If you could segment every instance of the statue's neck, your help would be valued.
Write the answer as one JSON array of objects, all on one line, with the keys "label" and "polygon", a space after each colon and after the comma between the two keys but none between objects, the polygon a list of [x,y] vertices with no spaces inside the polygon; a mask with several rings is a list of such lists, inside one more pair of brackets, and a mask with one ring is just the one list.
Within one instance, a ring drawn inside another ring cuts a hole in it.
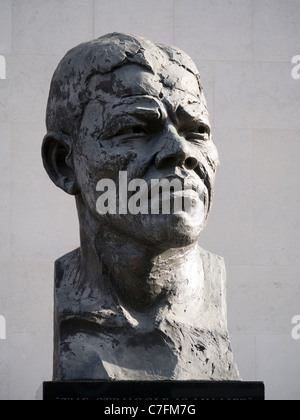
[{"label": "statue's neck", "polygon": [[81,228],[81,250],[80,285],[94,295],[113,296],[115,303],[130,312],[146,313],[157,312],[166,307],[172,310],[179,306],[184,312],[191,302],[195,303],[195,299],[199,300],[202,295],[204,280],[203,266],[199,248],[197,243],[188,247],[164,250],[143,245],[135,242],[130,238],[119,233],[108,231],[104,227],[98,230],[94,229],[87,229],[87,224],[83,224],[85,228]]},{"label": "statue's neck", "polygon": [[101,235],[97,239],[97,254],[108,276],[111,285],[123,307],[137,311],[144,312],[156,306],[182,304],[200,294],[203,286],[203,272],[202,261],[199,254],[199,249],[197,243],[185,249],[171,249],[158,252],[158,251],[134,242],[128,238],[109,232]]}]

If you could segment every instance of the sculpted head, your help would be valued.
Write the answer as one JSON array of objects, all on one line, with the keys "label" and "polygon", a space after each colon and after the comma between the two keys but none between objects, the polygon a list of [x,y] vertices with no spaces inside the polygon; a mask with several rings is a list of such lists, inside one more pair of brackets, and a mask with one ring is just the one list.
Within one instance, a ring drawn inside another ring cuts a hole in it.
[{"label": "sculpted head", "polygon": [[[185,53],[172,47],[154,44],[142,38],[121,34],[111,34],[91,42],[80,45],[68,52],[57,68],[52,81],[47,111],[47,133],[43,145],[43,157],[45,168],[55,184],[69,194],[76,196],[79,215],[82,224],[88,225],[95,236],[104,228],[130,237],[138,243],[165,248],[183,247],[196,243],[204,227],[210,210],[216,173],[219,165],[218,153],[212,140],[209,115],[199,75],[194,63]],[[192,203],[188,210],[167,214],[135,214],[119,210],[120,172],[126,172],[128,184],[137,179],[142,179],[149,185],[153,179],[181,180],[189,185],[189,191],[180,195]],[[98,185],[102,179],[112,180],[116,186],[117,199],[116,214],[98,214],[97,201],[100,195]]]}]

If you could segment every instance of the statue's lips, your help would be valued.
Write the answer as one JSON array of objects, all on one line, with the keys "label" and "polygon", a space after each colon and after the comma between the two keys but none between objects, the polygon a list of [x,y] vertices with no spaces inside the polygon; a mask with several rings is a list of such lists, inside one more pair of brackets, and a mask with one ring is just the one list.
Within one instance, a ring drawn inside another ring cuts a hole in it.
[{"label": "statue's lips", "polygon": [[176,202],[180,205],[181,210],[188,211],[192,209],[197,207],[203,200],[203,195],[202,200],[197,192],[192,190],[184,190],[186,191],[168,192],[161,192],[157,195],[151,197],[151,204],[155,204],[155,202],[159,202],[162,206],[166,202],[171,204],[173,209]]},{"label": "statue's lips", "polygon": [[[184,213],[195,214],[202,213],[207,202],[206,197],[208,197],[208,192],[204,182],[200,179],[175,177],[173,176],[163,178],[160,182],[165,180],[165,184],[161,188],[161,184],[158,186],[159,181],[153,184],[150,179],[148,183],[148,202],[151,206],[151,212],[155,212],[152,214],[162,214],[179,214]],[[177,181],[174,183],[171,181]]]},{"label": "statue's lips", "polygon": [[[194,199],[202,199],[206,189],[205,183],[198,179],[196,180],[192,178],[183,178],[170,176],[163,179],[167,180],[171,184],[175,179],[176,183],[176,189],[172,188],[171,190],[167,184],[167,187],[158,188],[157,183],[153,185],[151,180],[147,182],[148,188],[148,199],[151,200],[161,198],[175,198],[180,197]],[[162,180],[158,181],[161,182]]]}]

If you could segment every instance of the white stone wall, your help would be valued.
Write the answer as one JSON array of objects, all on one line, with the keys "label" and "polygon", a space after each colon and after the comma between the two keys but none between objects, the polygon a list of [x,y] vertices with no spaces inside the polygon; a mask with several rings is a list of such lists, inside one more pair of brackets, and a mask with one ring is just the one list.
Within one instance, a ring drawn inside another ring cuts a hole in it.
[{"label": "white stone wall", "polygon": [[52,362],[52,315],[53,263],[56,258],[77,247],[79,243],[77,219],[73,200],[53,186],[41,166],[40,147],[45,130],[44,122],[46,102],[51,76],[58,62],[67,50],[79,43],[113,31],[123,31],[138,34],[157,42],[174,44],[188,52],[199,65],[213,120],[215,141],[220,149],[222,165],[219,175],[214,210],[202,240],[203,247],[224,256],[228,267],[228,288],[229,322],[234,351],[244,380],[265,380],[268,399],[300,399],[300,342],[292,339],[292,318],[300,313],[300,242],[299,221],[300,199],[300,80],[292,79],[292,58],[300,53],[300,0],[0,0],[0,53],[6,60],[6,80],[0,80],[0,233],[0,315],[6,318],[6,340],[0,340],[0,399],[41,399],[41,385],[44,380],[51,380]]}]

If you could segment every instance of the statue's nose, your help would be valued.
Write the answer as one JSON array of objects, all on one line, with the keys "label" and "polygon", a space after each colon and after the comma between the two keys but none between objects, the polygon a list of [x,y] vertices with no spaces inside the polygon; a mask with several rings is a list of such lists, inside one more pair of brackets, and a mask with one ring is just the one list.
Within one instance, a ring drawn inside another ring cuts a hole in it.
[{"label": "statue's nose", "polygon": [[198,159],[194,155],[189,144],[185,138],[179,135],[175,127],[169,127],[161,134],[162,147],[160,151],[156,157],[156,167],[159,169],[163,169],[171,167],[182,167],[188,170],[193,170],[199,165]]}]

